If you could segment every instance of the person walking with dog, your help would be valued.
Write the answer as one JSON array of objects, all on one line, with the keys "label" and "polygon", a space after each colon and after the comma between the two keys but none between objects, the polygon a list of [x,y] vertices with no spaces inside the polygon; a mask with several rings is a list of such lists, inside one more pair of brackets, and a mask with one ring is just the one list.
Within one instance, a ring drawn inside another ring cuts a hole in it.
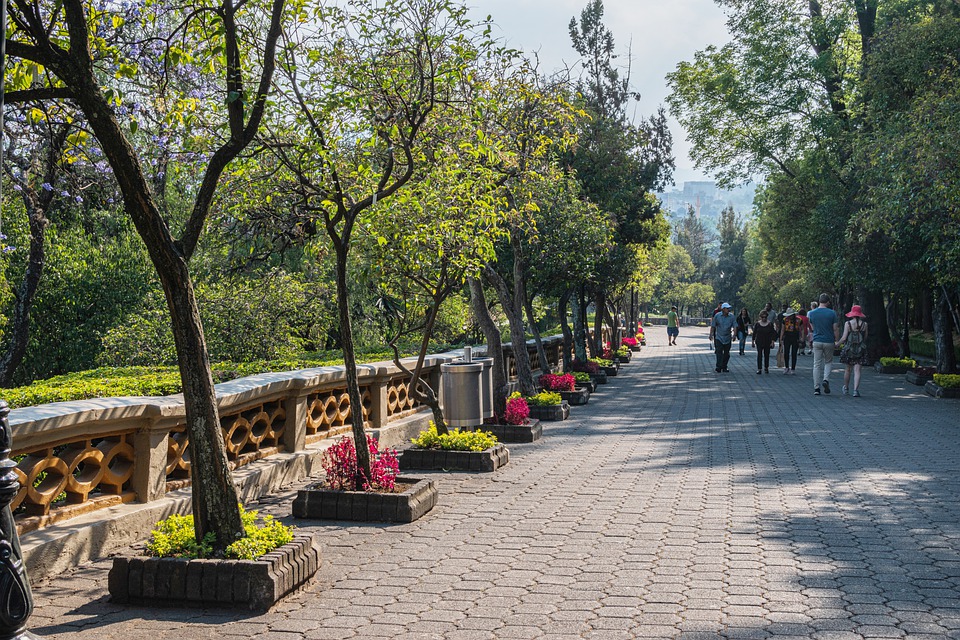
[{"label": "person walking with dog", "polygon": [[850,391],[850,379],[852,373],[853,381],[852,397],[860,397],[859,389],[862,369],[862,365],[866,363],[867,356],[866,347],[868,324],[865,320],[865,316],[860,305],[853,305],[850,311],[845,316],[850,319],[845,322],[843,333],[838,343],[844,345],[840,356],[840,361],[847,366],[844,373],[844,384],[841,391],[846,396]]}]

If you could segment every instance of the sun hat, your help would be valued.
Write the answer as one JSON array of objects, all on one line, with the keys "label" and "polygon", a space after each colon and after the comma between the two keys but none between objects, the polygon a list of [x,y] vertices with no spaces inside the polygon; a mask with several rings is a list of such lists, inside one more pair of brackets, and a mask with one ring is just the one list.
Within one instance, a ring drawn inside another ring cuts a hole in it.
[{"label": "sun hat", "polygon": [[796,315],[797,312],[792,308],[789,308],[784,311],[784,316],[787,316]]},{"label": "sun hat", "polygon": [[725,302],[721,304],[721,309],[728,309],[733,307],[729,304],[730,303]]},{"label": "sun hat", "polygon": [[860,305],[853,305],[850,311],[846,315],[846,317],[859,317],[864,318],[867,316],[863,312]]}]

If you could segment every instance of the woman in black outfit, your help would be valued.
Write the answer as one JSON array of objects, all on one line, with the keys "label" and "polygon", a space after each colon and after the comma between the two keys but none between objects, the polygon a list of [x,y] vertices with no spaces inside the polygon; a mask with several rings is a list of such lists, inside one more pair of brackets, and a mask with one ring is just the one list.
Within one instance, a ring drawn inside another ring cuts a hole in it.
[{"label": "woman in black outfit", "polygon": [[776,331],[773,323],[768,321],[769,313],[764,309],[760,314],[760,320],[753,326],[753,333],[752,346],[757,349],[757,356],[758,376],[763,370],[769,375],[769,365],[771,348],[776,339]]}]

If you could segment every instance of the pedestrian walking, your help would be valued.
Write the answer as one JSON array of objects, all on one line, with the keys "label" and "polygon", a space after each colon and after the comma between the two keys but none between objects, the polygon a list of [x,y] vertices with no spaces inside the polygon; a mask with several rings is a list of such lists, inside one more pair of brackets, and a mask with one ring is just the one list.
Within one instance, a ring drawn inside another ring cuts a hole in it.
[{"label": "pedestrian walking", "polygon": [[720,308],[720,312],[715,315],[711,324],[711,336],[716,354],[716,373],[729,372],[728,366],[733,337],[737,326],[734,316],[730,314],[731,307],[730,303],[723,302]]},{"label": "pedestrian walking", "polygon": [[853,375],[853,397],[860,397],[859,390],[862,366],[866,361],[867,357],[866,346],[868,323],[864,320],[866,316],[859,305],[853,305],[850,311],[845,316],[850,319],[845,322],[843,333],[838,342],[844,345],[841,351],[840,358],[841,363],[845,364],[844,383],[842,390],[844,395],[848,395],[851,375]]},{"label": "pedestrian walking", "polygon": [[751,320],[747,308],[742,308],[740,313],[737,317],[737,334],[739,341],[739,355],[741,356],[745,355],[745,345],[751,324]]},{"label": "pedestrian walking", "polygon": [[769,322],[769,313],[766,309],[760,312],[758,323],[754,324],[752,335],[752,345],[757,351],[757,374],[760,375],[762,371],[769,373],[769,365],[771,348],[776,339],[776,333],[773,323]]},{"label": "pedestrian walking", "polygon": [[[800,347],[799,355],[807,355],[808,345],[812,340],[812,329],[807,316],[807,309],[801,309],[798,315],[802,324]],[[808,348],[812,355],[812,345]]]},{"label": "pedestrian walking", "polygon": [[800,342],[802,335],[802,322],[794,309],[788,307],[783,314],[783,320],[781,324],[780,337],[781,345],[784,350],[784,375],[794,375],[795,371]]},{"label": "pedestrian walking", "polygon": [[668,346],[676,346],[676,339],[679,334],[679,320],[676,306],[672,306],[667,315],[667,324]]},{"label": "pedestrian walking", "polygon": [[763,310],[761,311],[766,311],[768,315],[768,321],[774,325],[775,330],[778,330],[776,323],[776,313],[771,302],[767,302]]},{"label": "pedestrian walking", "polygon": [[831,299],[829,295],[825,293],[819,296],[818,307],[807,314],[813,329],[813,351],[814,359],[813,372],[814,394],[820,396],[822,388],[824,394],[830,394],[829,378],[832,367],[834,349],[839,337],[839,326],[837,314],[830,307]]}]

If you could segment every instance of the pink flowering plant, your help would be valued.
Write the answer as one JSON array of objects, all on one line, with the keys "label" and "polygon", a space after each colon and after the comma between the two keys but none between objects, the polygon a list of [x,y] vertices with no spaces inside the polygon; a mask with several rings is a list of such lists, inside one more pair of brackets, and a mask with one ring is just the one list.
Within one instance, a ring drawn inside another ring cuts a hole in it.
[{"label": "pink flowering plant", "polygon": [[527,423],[530,413],[529,405],[526,400],[518,392],[513,394],[507,399],[504,420],[506,424],[513,425],[523,425]]},{"label": "pink flowering plant", "polygon": [[597,374],[600,372],[600,368],[598,364],[589,360],[585,362],[578,360],[574,360],[571,367],[573,371],[581,371],[590,374]]},{"label": "pink flowering plant", "polygon": [[345,438],[328,448],[322,455],[322,462],[326,475],[326,484],[330,489],[352,491],[359,490],[375,492],[390,492],[394,490],[396,478],[399,472],[399,463],[395,449],[379,450],[377,438],[367,435],[367,443],[370,454],[372,477],[364,480],[361,488],[356,487],[357,467],[357,458],[354,443],[351,438]]},{"label": "pink flowering plant", "polygon": [[575,391],[576,380],[572,374],[565,374],[561,375],[553,374],[545,374],[539,377],[539,383],[544,390],[551,391]]},{"label": "pink flowering plant", "polygon": [[623,337],[622,340],[622,344],[627,347],[636,347],[639,341],[635,338],[627,337]]}]

